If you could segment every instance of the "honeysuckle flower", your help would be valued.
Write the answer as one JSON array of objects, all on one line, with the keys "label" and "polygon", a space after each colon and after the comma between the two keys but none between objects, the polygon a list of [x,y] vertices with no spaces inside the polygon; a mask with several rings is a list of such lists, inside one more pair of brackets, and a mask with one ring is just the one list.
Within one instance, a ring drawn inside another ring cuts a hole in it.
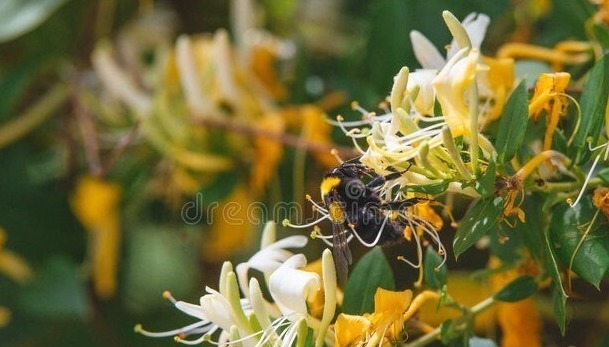
[{"label": "honeysuckle flower", "polygon": [[435,105],[436,92],[433,86],[433,81],[437,75],[437,71],[429,69],[419,69],[409,74],[408,79],[407,88],[410,95],[417,88],[417,94],[413,97],[414,101],[413,107],[422,115],[433,115],[434,103]]},{"label": "honeysuckle flower", "polygon": [[319,277],[316,273],[299,270],[306,265],[306,257],[301,254],[296,254],[288,259],[272,273],[269,279],[269,288],[272,293],[282,293],[283,295],[274,298],[276,303],[281,311],[288,317],[294,316],[297,317],[303,317],[308,314],[306,300],[313,300],[321,288],[321,281]]},{"label": "honeysuckle flower", "polygon": [[[146,330],[139,324],[135,326],[135,331],[149,337],[169,337],[174,336],[175,341],[190,345],[202,343],[211,339],[213,334],[221,330],[220,339],[230,332],[234,326],[238,331],[240,336],[246,337],[243,342],[250,347],[256,344],[248,340],[261,334],[254,334],[253,329],[246,316],[253,313],[249,301],[239,299],[239,291],[235,275],[231,263],[226,262],[223,267],[219,285],[220,292],[206,287],[207,294],[201,297],[199,305],[192,304],[177,300],[167,291],[163,293],[163,297],[171,301],[175,307],[186,314],[198,319],[199,321],[181,328],[162,332],[153,332]],[[200,337],[194,340],[185,339],[192,335],[200,335]]]},{"label": "honeysuckle flower", "polygon": [[592,199],[593,205],[603,212],[608,219],[609,217],[609,187],[599,187],[595,189]]},{"label": "honeysuckle flower", "polygon": [[[200,320],[199,321],[179,329],[162,332],[153,332],[143,329],[140,324],[135,327],[136,332],[152,337],[163,337],[174,336],[175,341],[191,345],[209,341],[217,335],[217,344],[235,344],[240,343],[246,346],[261,346],[267,343],[288,347],[292,345],[296,339],[305,339],[309,328],[313,329],[317,346],[321,347],[326,340],[330,341],[334,339],[333,332],[328,329],[335,312],[337,291],[336,276],[331,252],[327,249],[322,256],[322,281],[319,274],[303,270],[307,262],[305,256],[301,254],[294,255],[280,248],[294,246],[294,239],[278,245],[282,241],[274,242],[274,225],[269,223],[263,236],[262,244],[267,248],[265,252],[259,253],[251,265],[256,265],[257,260],[263,262],[264,255],[276,258],[269,260],[273,265],[265,264],[269,272],[267,287],[274,301],[270,303],[264,299],[261,287],[257,279],[244,277],[238,280],[230,262],[225,262],[221,272],[218,290],[206,288],[207,294],[201,297],[198,305],[175,300],[168,291],[162,295],[168,299],[181,311]],[[306,300],[321,293],[325,296],[321,320],[309,314]],[[245,297],[240,298],[239,284],[242,288],[246,288]],[[192,335],[201,335],[195,339],[186,339]],[[237,281],[247,281],[246,287]]]},{"label": "honeysuckle flower", "polygon": [[[540,75],[535,87],[535,92],[529,103],[529,115],[537,123],[542,111],[546,113],[546,128],[543,145],[543,150],[550,150],[554,133],[558,125],[560,118],[566,115],[569,97],[565,92],[570,79],[570,74],[563,72],[550,74],[544,73]],[[574,134],[577,130],[575,128]]]},{"label": "honeysuckle flower", "polygon": [[[410,34],[413,50],[416,58],[424,69],[430,69],[441,70],[450,59],[462,49],[470,47],[461,47],[455,38],[450,44],[445,58],[429,40],[424,35],[414,29]],[[484,14],[470,13],[461,23],[471,42],[471,47],[479,48],[486,34],[486,30],[490,22],[490,18]]]},{"label": "honeysuckle flower", "polygon": [[457,137],[463,135],[470,137],[474,136],[471,131],[470,118],[471,118],[466,91],[473,93],[471,86],[475,79],[479,56],[479,50],[464,48],[453,56],[446,65],[440,72],[434,81],[434,86],[436,90],[438,102],[441,104],[444,118],[453,135]]},{"label": "honeysuckle flower", "polygon": [[119,205],[122,193],[122,189],[118,184],[110,182],[91,176],[82,176],[78,182],[72,200],[72,208],[76,216],[88,232],[92,280],[94,289],[97,295],[102,298],[109,298],[113,296],[116,290],[117,282],[117,268],[119,260],[120,242],[121,237],[120,226]]},{"label": "honeysuckle flower", "polygon": [[587,42],[569,41],[564,41],[557,44],[552,48],[543,47],[519,42],[512,42],[502,45],[497,51],[496,56],[499,58],[511,58],[516,60],[525,59],[531,59],[546,62],[550,64],[553,71],[563,71],[565,65],[578,65],[590,61],[593,57],[591,44]]},{"label": "honeysuckle flower", "polygon": [[336,336],[335,341],[335,346],[340,347],[344,347],[353,345],[380,346],[384,345],[389,342],[395,342],[400,340],[400,336],[404,328],[404,324],[417,312],[424,302],[430,299],[434,299],[440,297],[436,292],[426,291],[418,294],[413,301],[413,293],[411,290],[395,291],[386,290],[382,288],[378,288],[375,294],[374,300],[375,304],[375,312],[361,316],[354,315],[340,314],[337,319],[334,327]]},{"label": "honeysuckle flower", "polygon": [[[484,101],[480,106],[480,119],[478,127],[483,128],[491,122],[499,117],[507,98],[513,86],[514,76],[513,59],[495,59],[478,55],[479,59],[485,68],[476,72],[478,76],[477,83],[479,98]],[[460,25],[463,29],[462,33],[467,36],[468,46],[461,47],[456,37],[450,45],[445,59],[428,39],[416,30],[411,32],[410,36],[416,58],[425,70],[418,70],[414,72],[425,71],[426,76],[443,69],[451,59],[463,48],[473,48],[479,50],[490,21],[488,15],[472,13],[464,19]],[[421,113],[428,114],[433,108],[433,99],[431,106],[428,101],[435,95],[428,90],[415,100],[416,107],[421,107],[417,102],[422,103],[426,100],[427,109],[418,109]],[[418,82],[409,82],[409,90]],[[444,15],[448,25],[450,16]],[[422,91],[425,84],[420,84]],[[458,26],[457,23],[453,23],[449,25]],[[417,100],[423,96],[422,100]]]},{"label": "honeysuckle flower", "polygon": [[289,248],[301,248],[305,246],[308,241],[307,237],[300,235],[295,235],[276,241],[276,224],[273,222],[267,222],[263,231],[261,241],[260,250],[253,255],[248,261],[237,265],[235,270],[238,277],[241,290],[247,295],[249,292],[248,283],[248,273],[250,269],[258,270],[263,273],[267,282],[271,274],[281,266],[281,264],[293,256],[293,253],[287,250]]}]

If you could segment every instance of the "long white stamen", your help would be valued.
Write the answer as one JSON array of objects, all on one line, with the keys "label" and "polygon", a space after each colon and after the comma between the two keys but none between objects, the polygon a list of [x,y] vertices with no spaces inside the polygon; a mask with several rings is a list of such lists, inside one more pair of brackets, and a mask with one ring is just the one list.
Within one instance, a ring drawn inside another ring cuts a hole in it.
[{"label": "long white stamen", "polygon": [[[375,121],[382,122],[388,122],[394,116],[390,113],[386,114],[380,115],[375,115],[374,117],[370,117],[367,119],[356,121],[345,121],[341,120],[340,123],[346,127],[357,127],[361,126],[370,125]],[[326,118],[326,122],[330,123],[331,125],[338,126],[342,125],[337,121],[332,119]]]},{"label": "long white stamen", "polygon": [[146,330],[139,324],[134,328],[135,332],[150,337],[168,337],[177,335],[182,334],[187,334],[194,329],[196,329],[204,326],[211,325],[211,323],[207,321],[200,321],[181,328],[168,331],[160,332],[154,332]]},{"label": "long white stamen", "polygon": [[365,246],[370,248],[373,247],[377,245],[384,230],[384,228],[389,217],[390,216],[386,215],[384,220],[375,239],[372,243],[369,243],[363,240],[356,230],[352,224],[348,225],[353,234],[358,240],[361,244]]},{"label": "long white stamen", "polygon": [[441,241],[439,235],[431,223],[428,221],[415,215],[411,216],[416,219],[416,223],[421,227],[423,231],[433,239],[438,246],[438,254],[442,255],[443,261],[435,268],[437,269],[441,268],[447,260],[447,253],[445,247]]},{"label": "long white stamen", "polygon": [[[576,199],[575,202],[571,203],[569,202],[570,207],[575,207],[579,202],[583,196],[586,190],[587,185],[595,169],[598,162],[602,155],[602,153],[599,153],[596,157],[587,175],[579,194]],[[604,159],[605,160],[606,160],[608,155],[609,155],[609,146],[607,146],[605,150]]]},{"label": "long white stamen", "polygon": [[311,196],[307,194],[306,196],[306,200],[310,202],[317,210],[317,211],[326,213],[327,215],[328,211],[328,210],[323,207],[315,202],[311,197]]},{"label": "long white stamen", "polygon": [[294,228],[307,228],[312,227],[317,224],[326,219],[330,218],[329,213],[328,215],[324,215],[320,218],[312,222],[302,225],[296,225],[291,223],[288,219],[284,219],[282,223],[284,227],[285,226],[288,226]]}]

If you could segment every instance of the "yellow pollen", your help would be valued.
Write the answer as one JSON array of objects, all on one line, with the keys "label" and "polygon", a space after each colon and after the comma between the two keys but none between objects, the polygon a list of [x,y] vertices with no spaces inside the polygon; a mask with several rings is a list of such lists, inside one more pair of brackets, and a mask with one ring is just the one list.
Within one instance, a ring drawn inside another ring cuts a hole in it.
[{"label": "yellow pollen", "polygon": [[329,209],[329,213],[330,217],[333,222],[343,222],[345,219],[345,215],[343,210],[339,203],[335,202],[334,202],[330,204]]}]

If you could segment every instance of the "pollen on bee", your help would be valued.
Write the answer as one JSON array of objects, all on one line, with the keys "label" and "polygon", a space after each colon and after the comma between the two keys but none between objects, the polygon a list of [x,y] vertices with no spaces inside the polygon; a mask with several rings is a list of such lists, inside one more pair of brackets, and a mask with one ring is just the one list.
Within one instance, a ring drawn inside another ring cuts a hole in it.
[{"label": "pollen on bee", "polygon": [[330,218],[333,222],[343,222],[345,219],[345,214],[342,208],[339,203],[335,202],[334,202],[332,203],[331,203],[328,210]]},{"label": "pollen on bee", "polygon": [[403,231],[404,237],[406,240],[410,242],[412,239],[412,228],[411,228],[408,226],[406,226]]}]

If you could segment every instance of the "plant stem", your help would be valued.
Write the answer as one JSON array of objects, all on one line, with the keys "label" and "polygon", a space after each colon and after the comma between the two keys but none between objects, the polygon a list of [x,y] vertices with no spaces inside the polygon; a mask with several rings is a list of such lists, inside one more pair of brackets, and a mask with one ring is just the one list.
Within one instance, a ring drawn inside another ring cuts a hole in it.
[{"label": "plant stem", "polygon": [[[430,343],[434,342],[440,337],[441,333],[441,327],[434,328],[434,330],[411,343],[404,345],[404,347],[418,347],[425,346]],[[492,296],[485,299],[472,307],[470,313],[472,318],[489,308],[496,303]]]}]

